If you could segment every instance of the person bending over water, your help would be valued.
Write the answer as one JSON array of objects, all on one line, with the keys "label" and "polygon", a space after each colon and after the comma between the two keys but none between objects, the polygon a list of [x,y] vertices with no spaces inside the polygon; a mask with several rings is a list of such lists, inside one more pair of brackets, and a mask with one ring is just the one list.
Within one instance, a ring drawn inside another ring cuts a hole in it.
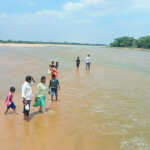
[{"label": "person bending over water", "polygon": [[56,79],[55,73],[54,75],[53,73],[52,78],[50,81],[49,88],[51,96],[51,100],[53,101],[53,98],[55,94],[56,100],[57,102],[58,98],[58,88],[60,91],[60,87],[58,79]]},{"label": "person bending over water", "polygon": [[86,71],[90,71],[91,61],[91,60],[89,53],[85,60],[86,62]]},{"label": "person bending over water", "polygon": [[35,102],[33,106],[36,107],[40,107],[39,112],[40,112],[44,113],[45,109],[45,103],[46,97],[48,90],[48,88],[46,86],[46,77],[44,76],[41,77],[41,82],[38,84],[37,89],[37,94],[35,100]]},{"label": "person bending over water", "polygon": [[7,114],[9,109],[11,109],[9,108],[13,109],[14,113],[16,110],[16,106],[13,101],[15,91],[15,87],[11,87],[10,90],[10,91],[5,101],[7,108],[5,112],[5,114]]},{"label": "person bending over water", "polygon": [[24,120],[29,121],[30,106],[32,98],[32,83],[36,81],[32,78],[34,77],[28,76],[27,76],[23,85],[22,86],[22,92],[23,106]]},{"label": "person bending over water", "polygon": [[78,70],[80,66],[80,60],[79,55],[76,60],[76,66]]}]

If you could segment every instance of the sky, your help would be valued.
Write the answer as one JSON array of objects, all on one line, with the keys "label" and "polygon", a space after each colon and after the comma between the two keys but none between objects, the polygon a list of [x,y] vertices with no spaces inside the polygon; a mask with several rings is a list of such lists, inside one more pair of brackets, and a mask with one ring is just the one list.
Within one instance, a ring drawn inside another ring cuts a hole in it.
[{"label": "sky", "polygon": [[22,40],[39,41],[72,42],[107,44],[113,41],[115,38],[123,36],[132,36],[136,38],[143,36],[150,35],[150,0],[2,0],[0,6],[0,40],[7,40],[9,39],[14,40]]}]

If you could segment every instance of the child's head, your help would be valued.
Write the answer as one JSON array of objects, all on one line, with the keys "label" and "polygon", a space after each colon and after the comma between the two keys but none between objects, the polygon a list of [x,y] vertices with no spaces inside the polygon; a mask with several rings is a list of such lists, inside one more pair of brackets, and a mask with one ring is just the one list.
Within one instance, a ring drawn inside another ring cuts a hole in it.
[{"label": "child's head", "polygon": [[30,76],[26,76],[26,82],[27,82],[31,83],[32,79],[32,77]]},{"label": "child's head", "polygon": [[43,76],[41,78],[41,83],[45,84],[46,82],[46,78],[47,77]]},{"label": "child's head", "polygon": [[52,61],[51,64],[54,65],[54,61]]},{"label": "child's head", "polygon": [[24,104],[25,105],[29,104],[28,103],[25,99]]},{"label": "child's head", "polygon": [[16,91],[15,87],[11,87],[10,90],[11,93],[15,93],[15,89]]}]

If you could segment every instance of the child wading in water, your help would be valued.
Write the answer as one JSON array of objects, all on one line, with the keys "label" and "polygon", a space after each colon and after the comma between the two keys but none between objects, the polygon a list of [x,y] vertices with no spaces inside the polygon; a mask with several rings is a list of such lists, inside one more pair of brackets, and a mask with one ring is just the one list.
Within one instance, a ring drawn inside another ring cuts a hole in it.
[{"label": "child wading in water", "polygon": [[9,109],[11,109],[9,108],[13,109],[14,113],[16,110],[16,106],[13,101],[13,99],[15,91],[15,87],[11,87],[10,90],[10,91],[5,101],[7,108],[5,112],[5,114],[7,114]]},{"label": "child wading in water", "polygon": [[78,56],[76,60],[76,66],[78,70],[80,66],[80,57]]},{"label": "child wading in water", "polygon": [[40,107],[39,112],[40,112],[44,113],[45,109],[45,103],[46,97],[48,90],[48,88],[46,86],[46,77],[44,76],[41,77],[41,82],[38,84],[37,89],[37,93],[34,105],[32,106],[36,107]]},{"label": "child wading in water", "polygon": [[56,80],[56,75],[54,74],[53,73],[52,78],[50,81],[49,87],[51,95],[51,100],[53,101],[54,94],[56,97],[56,102],[58,99],[58,89],[60,89],[59,82],[57,78]]}]

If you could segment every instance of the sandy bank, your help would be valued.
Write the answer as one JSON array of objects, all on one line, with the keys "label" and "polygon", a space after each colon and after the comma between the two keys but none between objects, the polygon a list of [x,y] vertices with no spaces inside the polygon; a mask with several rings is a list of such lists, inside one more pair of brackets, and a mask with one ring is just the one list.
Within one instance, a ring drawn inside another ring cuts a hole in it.
[{"label": "sandy bank", "polygon": [[31,44],[17,43],[0,43],[0,47],[48,47],[55,46],[60,47],[64,46],[64,47],[68,46],[72,46],[72,45],[58,44]]}]

